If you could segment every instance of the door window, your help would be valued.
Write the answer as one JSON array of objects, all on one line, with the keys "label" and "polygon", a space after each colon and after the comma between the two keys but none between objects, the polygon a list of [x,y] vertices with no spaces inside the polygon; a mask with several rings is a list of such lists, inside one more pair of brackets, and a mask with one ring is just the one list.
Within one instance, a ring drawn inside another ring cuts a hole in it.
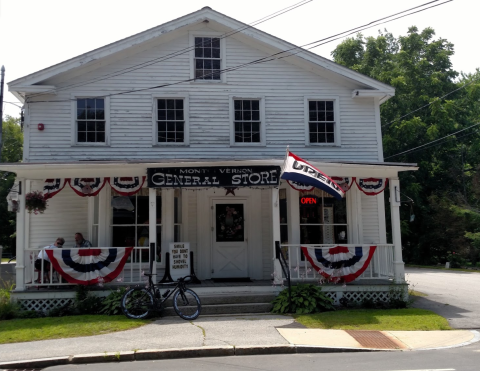
[{"label": "door window", "polygon": [[239,242],[244,241],[244,204],[216,204],[215,214],[216,222],[216,242]]}]

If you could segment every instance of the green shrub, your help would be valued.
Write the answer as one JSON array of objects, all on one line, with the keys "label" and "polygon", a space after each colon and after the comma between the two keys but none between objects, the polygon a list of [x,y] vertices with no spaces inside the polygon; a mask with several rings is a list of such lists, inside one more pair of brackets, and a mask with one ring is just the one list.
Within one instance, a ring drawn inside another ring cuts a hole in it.
[{"label": "green shrub", "polygon": [[60,317],[69,316],[77,314],[74,304],[68,303],[64,305],[59,307],[56,307],[50,310],[47,315],[49,317]]},{"label": "green shrub", "polygon": [[74,313],[83,315],[88,314],[98,314],[102,306],[102,298],[96,296],[92,294],[89,287],[84,285],[77,285],[76,287],[75,304],[75,308]]},{"label": "green shrub", "polygon": [[45,317],[45,313],[41,311],[29,310],[25,310],[27,311],[20,311],[17,316],[17,318],[23,319],[27,319],[36,318]]},{"label": "green shrub", "polygon": [[3,281],[0,290],[0,320],[6,320],[16,318],[20,310],[18,303],[11,301],[10,292],[15,288],[15,284]]},{"label": "green shrub", "polygon": [[121,299],[127,290],[123,287],[111,292],[108,296],[103,299],[102,304],[102,309],[100,310],[100,314],[115,315],[122,314],[121,305],[120,306]]},{"label": "green shrub", "polygon": [[[321,291],[321,287],[311,284],[300,284],[292,287],[291,290],[292,299],[291,300],[292,304],[291,313],[304,314],[315,313],[330,310],[335,310],[333,304],[333,300],[327,297]],[[289,291],[287,287],[274,299],[272,313],[289,313]]]}]

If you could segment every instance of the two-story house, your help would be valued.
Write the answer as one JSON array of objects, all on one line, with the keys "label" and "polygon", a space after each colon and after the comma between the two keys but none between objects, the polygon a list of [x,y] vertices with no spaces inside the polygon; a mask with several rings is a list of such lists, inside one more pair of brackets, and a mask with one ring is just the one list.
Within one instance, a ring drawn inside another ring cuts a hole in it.
[{"label": "two-story house", "polygon": [[[62,282],[50,283],[36,271],[33,263],[40,249],[62,236],[67,240],[63,249],[74,248],[74,236],[78,231],[96,247],[135,247],[121,275],[123,282],[141,282],[141,270],[148,270],[149,245],[154,247],[154,267],[160,279],[165,272],[167,253],[172,242],[189,242],[196,274],[200,280],[227,278],[281,281],[281,270],[275,257],[275,241],[280,242],[287,256],[292,277],[298,280],[319,279],[299,246],[377,246],[371,262],[355,285],[330,289],[345,292],[358,292],[388,291],[388,286],[376,287],[371,280],[404,282],[399,213],[400,199],[398,172],[416,170],[415,164],[384,163],[379,106],[395,94],[393,88],[240,22],[206,7],[196,12],[10,82],[9,90],[25,104],[24,161],[18,164],[0,164],[0,170],[17,173],[17,182],[12,197],[18,201],[16,298],[25,302],[56,301],[71,297],[73,292],[37,291],[37,287],[61,286]],[[279,179],[287,147],[291,151],[349,188],[341,201],[318,189],[301,190]],[[37,189],[49,195],[48,208],[42,215],[28,214],[25,209],[25,194]],[[388,178],[393,240],[387,245],[384,192]]]}]

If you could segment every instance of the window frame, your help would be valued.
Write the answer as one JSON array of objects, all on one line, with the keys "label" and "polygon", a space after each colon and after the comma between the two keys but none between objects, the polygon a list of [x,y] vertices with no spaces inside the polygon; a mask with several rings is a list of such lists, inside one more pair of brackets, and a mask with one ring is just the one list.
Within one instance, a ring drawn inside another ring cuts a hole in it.
[{"label": "window frame", "polygon": [[[265,95],[229,95],[229,114],[230,136],[230,147],[249,147],[254,146],[252,147],[266,146],[266,139],[265,106]],[[260,141],[251,143],[252,142],[235,142],[235,114],[234,101],[236,100],[259,100],[260,118]]]},{"label": "window frame", "polygon": [[[93,146],[110,146],[110,97],[106,96],[102,96],[99,94],[76,93],[78,94],[71,94],[71,145],[74,146],[88,147]],[[77,142],[77,103],[78,99],[104,99],[105,121],[105,142]]]},{"label": "window frame", "polygon": [[189,54],[190,58],[190,77],[193,81],[190,83],[197,84],[227,83],[227,78],[226,73],[220,73],[220,80],[195,79],[195,37],[203,37],[220,38],[220,71],[224,70],[226,67],[226,39],[221,32],[207,31],[202,32],[200,31],[196,31],[194,32],[189,32],[189,45],[191,49]]},{"label": "window frame", "polygon": [[[179,146],[181,147],[190,145],[189,126],[189,95],[181,93],[171,93],[169,94],[152,94],[152,145],[156,147],[173,146]],[[158,142],[158,126],[157,128],[158,114],[157,104],[158,99],[183,99],[184,103],[184,142]]]},{"label": "window frame", "polygon": [[[305,134],[305,146],[323,146],[332,147],[341,146],[341,134],[340,111],[340,96],[321,95],[319,96],[304,96],[304,112]],[[309,101],[334,101],[334,142],[330,143],[311,143],[310,140],[309,115]]]}]

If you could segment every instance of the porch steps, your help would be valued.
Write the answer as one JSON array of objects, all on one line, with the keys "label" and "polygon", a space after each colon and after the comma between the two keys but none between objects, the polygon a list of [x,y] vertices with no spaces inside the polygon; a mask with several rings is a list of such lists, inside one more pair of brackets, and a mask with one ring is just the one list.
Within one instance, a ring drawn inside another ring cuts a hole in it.
[{"label": "porch steps", "polygon": [[[240,295],[236,294],[232,295],[199,295],[202,306],[201,315],[235,314],[258,313],[267,313],[271,311],[272,307],[271,303],[275,297],[275,294],[246,294]],[[162,314],[164,316],[177,316],[172,306],[172,302],[170,300],[165,304],[167,305]]]}]

